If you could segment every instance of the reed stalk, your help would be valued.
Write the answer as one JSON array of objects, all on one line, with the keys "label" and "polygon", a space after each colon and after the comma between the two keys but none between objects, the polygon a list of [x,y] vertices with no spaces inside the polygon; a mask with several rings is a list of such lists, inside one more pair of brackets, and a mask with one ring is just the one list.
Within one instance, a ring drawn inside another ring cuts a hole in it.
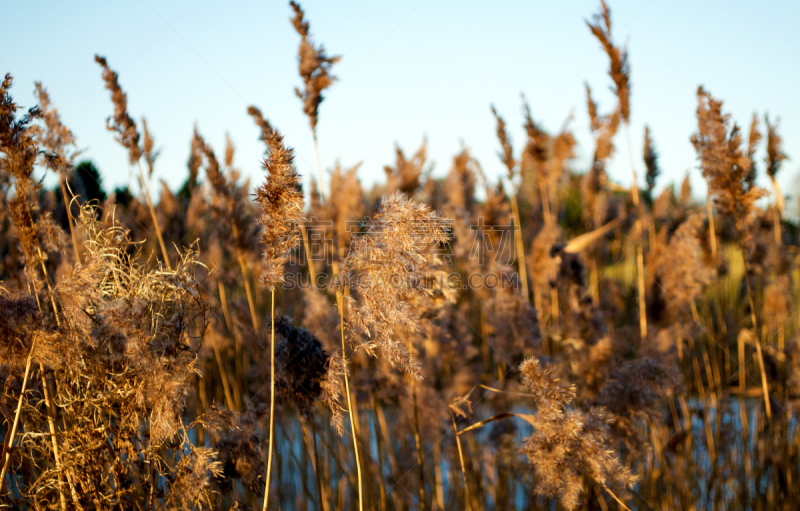
[{"label": "reed stalk", "polygon": [[752,325],[752,335],[753,341],[756,346],[757,354],[762,386],[762,391],[767,417],[770,422],[772,421],[771,407],[770,402],[768,386],[762,351],[761,347],[761,343],[757,336],[757,323],[754,300],[748,273],[748,266],[746,258],[743,253],[744,275]]},{"label": "reed stalk", "polygon": [[143,172],[140,162],[137,159],[137,164],[139,172],[142,188],[145,193],[145,195],[148,206],[153,222],[154,227],[167,270],[172,271],[167,250],[163,238],[157,215],[152,202],[147,184]]},{"label": "reed stalk", "polygon": [[351,428],[357,471],[358,483],[358,496],[359,510],[363,511],[363,489],[361,464],[359,454],[356,421],[357,410],[354,411],[350,390],[346,353],[346,346],[344,328],[344,308],[343,297],[340,290],[337,293],[337,300],[340,318],[341,332],[342,353],[343,361],[345,366],[344,373],[345,388],[348,404],[348,411]]},{"label": "reed stalk", "polygon": [[516,193],[512,190],[510,196],[510,200],[512,208],[512,221],[514,225],[515,247],[517,254],[517,260],[522,289],[522,294],[526,302],[530,302],[530,298],[527,273],[527,263],[525,257],[524,245],[522,235],[522,227],[517,198]]},{"label": "reed stalk", "polygon": [[65,185],[65,178],[60,175],[59,184],[66,209],[68,217],[68,223],[76,261],[80,261],[80,252],[74,225],[74,219],[71,212],[71,201],[67,195],[67,188]]},{"label": "reed stalk", "polygon": [[11,431],[8,437],[8,443],[4,449],[5,458],[3,464],[2,470],[0,470],[0,494],[2,494],[6,474],[11,457],[11,451],[17,431],[19,420],[21,413],[24,396],[26,390],[31,367],[34,345],[32,346],[26,361],[26,365],[21,388],[20,395],[18,399],[17,406]]},{"label": "reed stalk", "polygon": [[235,346],[234,350],[235,358],[234,366],[235,370],[235,377],[236,387],[234,390],[234,397],[237,408],[241,408],[243,396],[242,388],[244,355],[241,338],[234,327],[231,315],[229,310],[225,288],[222,281],[218,281],[218,286],[220,298],[220,302],[227,329],[234,340]]},{"label": "reed stalk", "polygon": [[626,119],[625,128],[626,142],[632,178],[631,194],[634,208],[637,210],[637,214],[634,226],[634,237],[637,248],[637,280],[638,296],[640,337],[644,340],[647,336],[647,321],[645,287],[645,276],[644,259],[642,241],[642,219],[644,215],[644,211],[643,207],[640,203],[637,173],[635,169],[632,148],[629,131],[629,123]]},{"label": "reed stalk", "polygon": [[463,477],[465,492],[465,502],[467,511],[472,511],[472,500],[470,497],[469,485],[467,475],[460,438],[455,418],[455,414],[451,411],[450,414],[458,451],[461,471]]},{"label": "reed stalk", "polygon": [[47,382],[44,372],[41,368],[41,378],[46,410],[48,427],[50,432],[52,448],[58,474],[59,490],[59,501],[62,510],[67,510],[67,505],[64,489],[64,478],[56,433],[54,421],[54,416],[52,404],[50,400]]},{"label": "reed stalk", "polygon": [[268,506],[269,499],[272,462],[274,427],[275,382],[275,316],[274,312],[275,300],[275,291],[273,287],[271,291],[271,342],[270,365],[270,404],[269,431],[267,471],[265,486],[265,496],[262,508],[262,511],[266,511]]},{"label": "reed stalk", "polygon": [[[417,401],[416,379],[412,377],[411,382],[413,409],[413,417],[414,435],[416,447],[417,463],[418,468],[419,484],[420,510],[427,510],[427,503],[425,487],[424,462],[424,457],[419,428],[419,417]],[[413,353],[413,346],[409,337],[408,344],[409,353]]]}]

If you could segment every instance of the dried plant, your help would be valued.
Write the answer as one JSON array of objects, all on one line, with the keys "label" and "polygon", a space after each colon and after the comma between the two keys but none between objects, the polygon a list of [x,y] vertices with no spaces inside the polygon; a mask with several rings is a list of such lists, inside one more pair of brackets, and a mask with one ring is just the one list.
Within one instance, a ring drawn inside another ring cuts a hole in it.
[{"label": "dried plant", "polygon": [[509,140],[506,128],[506,124],[502,117],[498,113],[494,106],[492,104],[491,109],[492,113],[495,118],[497,126],[496,131],[498,139],[501,145],[502,151],[499,155],[502,163],[506,168],[508,172],[508,178],[512,180],[515,176],[515,170],[517,163],[513,155],[513,149]]},{"label": "dried plant", "polygon": [[610,60],[610,75],[614,84],[613,92],[618,97],[620,113],[623,121],[627,124],[630,119],[630,66],[627,49],[615,46],[612,40],[611,13],[605,1],[601,0],[601,12],[594,15],[592,22],[586,22],[592,33],[599,41]]},{"label": "dried plant", "polygon": [[[498,139],[501,145],[502,151],[499,155],[507,170],[507,177],[511,191],[509,197],[513,215],[512,220],[514,224],[515,246],[520,280],[522,284],[521,288],[523,297],[525,301],[529,300],[527,269],[524,252],[524,246],[521,234],[521,219],[516,191],[514,191],[515,185],[515,179],[519,172],[517,166],[517,162],[514,158],[513,151],[506,129],[505,121],[497,112],[493,105],[491,109],[496,121],[497,126],[496,131]],[[548,183],[548,175],[544,175],[541,180],[545,183]],[[528,120],[532,125],[532,120],[528,111]],[[519,229],[515,228],[520,225]]]},{"label": "dried plant", "polygon": [[667,300],[667,307],[672,318],[680,320],[682,316],[688,316],[697,299],[701,296],[702,289],[712,281],[713,270],[705,265],[703,250],[699,236],[703,222],[701,215],[694,215],[680,225],[672,237],[666,250],[661,263],[656,269],[663,287],[663,293]]},{"label": "dried plant", "polygon": [[283,281],[283,266],[291,250],[299,246],[299,238],[297,226],[304,218],[303,211],[303,194],[298,188],[299,176],[292,164],[293,158],[292,150],[283,145],[283,137],[274,129],[269,135],[268,142],[271,152],[263,164],[268,173],[267,182],[257,189],[255,201],[261,206],[262,214],[258,220],[262,228],[261,238],[264,248],[263,258],[265,269],[261,276],[261,283],[267,290],[272,291]]},{"label": "dried plant", "polygon": [[[174,436],[185,434],[180,419],[190,376],[196,373],[195,358],[190,339],[205,329],[205,307],[199,297],[194,275],[197,253],[187,250],[174,271],[139,267],[126,252],[131,242],[123,227],[100,228],[95,211],[84,206],[77,221],[87,234],[85,261],[72,269],[49,294],[58,307],[48,314],[23,313],[27,321],[16,340],[29,342],[32,361],[56,381],[54,400],[69,404],[63,411],[58,440],[24,436],[25,449],[56,460],[58,470],[42,472],[43,480],[18,491],[38,502],[64,490],[64,478],[69,482],[72,506],[99,505],[107,499],[124,505],[142,501],[161,506],[154,498],[164,498],[163,505],[173,507],[191,503],[202,506],[208,501],[207,479],[217,473],[212,451],[191,447],[185,452],[169,446]],[[31,395],[24,403],[28,422],[49,420],[42,403]],[[109,450],[105,440],[98,442],[92,431],[104,431],[104,437],[128,446],[128,457],[116,449]],[[150,488],[149,475],[171,478],[155,495]],[[27,302],[19,297],[5,303],[20,312]],[[118,420],[108,424],[103,416],[114,409]],[[146,472],[138,465],[143,462],[151,466]],[[191,493],[181,490],[191,486]],[[173,469],[168,461],[177,462]]]},{"label": "dried plant", "polygon": [[141,181],[141,187],[145,194],[158,241],[160,246],[165,265],[170,269],[170,261],[166,247],[144,174],[139,163],[141,156],[145,154],[152,175],[152,166],[156,157],[152,148],[153,141],[148,132],[145,137],[145,143],[147,147],[143,150],[140,146],[140,135],[133,120],[127,112],[127,96],[122,90],[118,81],[119,75],[109,67],[105,58],[95,54],[95,60],[103,69],[102,77],[106,84],[106,88],[111,92],[111,98],[114,105],[114,115],[109,117],[106,122],[108,130],[116,133],[116,140],[129,151],[129,161],[131,165],[135,164],[139,165],[139,173]]},{"label": "dried plant", "polygon": [[646,169],[647,196],[652,203],[652,193],[655,186],[655,182],[660,173],[660,170],[658,166],[658,153],[657,153],[652,140],[649,127],[645,126],[643,158]]},{"label": "dried plant", "polygon": [[148,166],[148,177],[152,177],[155,161],[158,156],[158,151],[154,149],[154,140],[152,135],[148,129],[146,120],[143,117],[142,122],[142,130],[143,134],[142,139],[142,153]]},{"label": "dried plant", "polygon": [[[766,172],[772,183],[775,196],[775,207],[782,217],[784,213],[784,198],[776,179],[776,175],[782,165],[783,161],[789,159],[782,149],[782,138],[777,132],[779,125],[779,118],[774,124],[770,122],[768,115],[765,115],[765,123],[767,126],[767,152],[765,160],[766,168]],[[777,244],[780,244],[781,238],[779,222],[779,217],[774,215],[775,236]]]},{"label": "dried plant", "polygon": [[538,492],[549,495],[558,494],[565,508],[572,509],[577,508],[580,493],[584,490],[583,475],[604,486],[610,485],[625,489],[630,487],[637,481],[607,446],[608,428],[611,418],[603,409],[593,408],[587,412],[567,408],[575,397],[575,389],[562,385],[549,368],[543,368],[536,358],[525,360],[520,367],[523,385],[532,395],[537,404],[537,412],[529,419],[535,430],[534,434],[527,438],[521,451],[530,461],[541,480],[536,488]]},{"label": "dried plant", "polygon": [[353,241],[344,262],[349,272],[346,282],[357,292],[360,303],[353,297],[346,297],[345,302],[350,328],[365,335],[357,344],[372,355],[379,346],[382,354],[391,364],[419,378],[419,367],[405,345],[396,338],[396,328],[413,332],[417,328],[415,312],[407,305],[415,294],[434,292],[425,287],[427,270],[435,253],[424,254],[423,249],[447,241],[448,237],[441,219],[424,205],[415,203],[400,193],[384,198],[378,211],[363,233]]},{"label": "dried plant", "polygon": [[312,131],[316,140],[316,129],[318,121],[318,114],[319,106],[323,99],[323,91],[331,86],[335,78],[330,73],[331,67],[340,60],[339,56],[329,57],[322,46],[315,46],[310,36],[309,29],[309,22],[305,20],[305,13],[297,2],[291,1],[290,5],[295,13],[292,23],[295,29],[301,37],[301,43],[298,51],[299,73],[303,80],[305,88],[302,92],[299,88],[295,89],[296,94],[303,102],[303,111],[308,116]]},{"label": "dried plant", "polygon": [[412,197],[421,187],[421,178],[423,174],[430,171],[430,166],[426,166],[427,162],[427,141],[423,140],[422,144],[415,154],[409,160],[398,144],[395,148],[396,162],[394,167],[388,166],[383,167],[387,177],[387,183],[386,188],[389,193],[399,192]]},{"label": "dried plant", "polygon": [[260,140],[267,144],[269,149],[269,142],[273,129],[269,122],[263,115],[260,109],[254,106],[249,106],[247,111],[259,128],[260,128],[261,132]]},{"label": "dried plant", "polygon": [[722,102],[713,98],[706,90],[701,87],[697,90],[698,104],[697,112],[698,130],[691,139],[699,158],[703,175],[709,183],[709,191],[720,211],[734,221],[737,230],[741,235],[746,236],[746,227],[755,210],[755,201],[763,195],[763,190],[750,186],[747,179],[751,163],[741,150],[741,135],[739,126],[735,123],[731,124],[730,115],[722,113]]},{"label": "dried plant", "polygon": [[323,394],[321,385],[326,375],[330,357],[324,350],[321,343],[306,329],[294,326],[288,317],[279,314],[275,322],[275,331],[283,338],[276,346],[276,390],[282,399],[290,400],[304,413],[310,413],[314,402]]},{"label": "dried plant", "polygon": [[774,178],[784,160],[789,158],[782,150],[781,146],[782,140],[777,131],[780,121],[776,120],[774,124],[770,122],[768,115],[765,115],[765,123],[767,127],[767,153],[765,161],[767,174],[770,178]]},{"label": "dried plant", "polygon": [[[291,150],[258,107],[247,108],[264,145],[266,178],[254,188],[237,166],[239,155],[229,135],[219,149],[193,129],[184,184],[175,191],[162,179],[155,203],[148,190],[159,151],[149,124],[133,119],[117,73],[97,56],[114,107],[106,124],[138,170],[144,196],[127,186],[104,190],[104,176],[91,161],[77,162],[76,136],[41,83],[34,84],[35,107],[25,110],[12,99],[10,74],[0,87],[0,509],[156,509],[468,509],[793,509],[800,499],[797,409],[800,402],[800,331],[793,274],[798,218],[786,213],[779,183],[788,158],[777,117],[754,114],[744,134],[711,93],[698,89],[697,129],[691,139],[710,195],[693,197],[690,175],[675,184],[663,181],[669,146],[656,145],[646,124],[641,157],[634,160],[629,134],[631,77],[627,49],[613,37],[610,7],[603,2],[587,24],[609,59],[613,103],[601,108],[586,85],[587,126],[548,130],[522,97],[524,142],[516,141],[506,121],[493,109],[502,177],[488,172],[462,142],[447,174],[435,172],[427,139],[411,153],[396,146],[381,184],[367,184],[368,166],[331,164],[328,185],[313,180],[304,193]],[[308,19],[298,4],[291,4],[299,34],[300,96],[316,142],[320,102],[330,91],[337,60],[310,39]],[[613,166],[620,129],[625,132],[634,186],[622,187]],[[756,175],[762,168],[775,196],[762,202]],[[585,168],[575,168],[575,155],[589,156]],[[593,137],[588,147],[578,147],[583,133]],[[647,172],[639,190],[636,165]],[[532,305],[523,286],[532,285]]]},{"label": "dried plant", "polygon": [[755,182],[757,170],[755,159],[755,155],[758,143],[759,143],[762,137],[758,127],[758,116],[754,112],[748,136],[748,143],[747,156],[750,162],[750,170],[746,179],[749,187],[755,186]]},{"label": "dried plant", "polygon": [[38,135],[38,142],[44,151],[43,155],[48,168],[63,175],[68,172],[75,159],[80,153],[75,147],[76,139],[71,130],[62,123],[58,110],[53,107],[49,94],[40,82],[35,82],[35,92],[41,113],[41,117],[44,122],[44,128]]},{"label": "dried plant", "polygon": [[112,95],[112,101],[114,105],[114,115],[107,118],[107,129],[116,133],[117,141],[129,151],[129,162],[133,164],[137,163],[142,153],[140,145],[140,136],[135,122],[128,113],[127,104],[127,96],[122,90],[118,81],[119,75],[108,66],[107,59],[95,54],[95,60],[103,69],[102,77]]},{"label": "dried plant", "polygon": [[261,276],[261,284],[271,292],[272,305],[271,316],[271,356],[270,369],[271,377],[269,445],[265,496],[262,509],[266,510],[269,502],[269,489],[271,476],[276,378],[275,314],[274,309],[276,286],[283,281],[283,267],[290,251],[299,245],[299,236],[296,225],[303,221],[303,194],[298,190],[299,176],[293,166],[293,152],[283,144],[283,137],[273,129],[267,136],[267,143],[270,149],[269,155],[263,164],[268,173],[267,181],[257,189],[255,201],[261,206],[262,213],[258,221],[262,228],[261,239],[265,248],[263,258],[265,268]]}]

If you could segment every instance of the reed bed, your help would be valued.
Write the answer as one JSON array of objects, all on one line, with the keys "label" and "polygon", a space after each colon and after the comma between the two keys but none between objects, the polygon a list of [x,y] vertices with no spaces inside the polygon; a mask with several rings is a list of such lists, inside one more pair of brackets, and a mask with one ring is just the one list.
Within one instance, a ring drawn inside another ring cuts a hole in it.
[{"label": "reed bed", "polygon": [[[694,199],[688,181],[654,195],[660,172],[656,133],[647,128],[641,149],[630,144],[631,68],[626,49],[612,40],[612,15],[605,2],[586,24],[607,56],[615,105],[598,105],[587,83],[586,107],[592,123],[549,132],[522,101],[525,141],[512,140],[502,113],[493,108],[504,177],[487,176],[466,147],[454,157],[446,178],[432,177],[424,143],[413,155],[398,147],[384,183],[363,189],[354,168],[324,167],[317,150],[318,172],[306,190],[281,135],[257,106],[247,108],[265,148],[264,179],[245,180],[235,166],[235,145],[229,139],[220,160],[195,125],[184,184],[178,191],[151,180],[158,161],[149,125],[128,115],[126,93],[110,62],[96,55],[113,110],[106,125],[138,171],[137,185],[107,193],[92,162],[80,162],[73,133],[63,124],[42,83],[35,85],[39,105],[22,112],[14,100],[10,73],[0,87],[0,509],[293,509],[297,510],[702,509],[792,510],[800,503],[800,443],[794,414],[800,389],[800,290],[795,263],[799,227],[788,219],[776,176],[785,161],[778,120],[753,115],[747,136],[710,90],[697,88],[697,129],[691,138],[708,191],[707,202]],[[310,23],[300,4],[290,3],[299,37],[297,94],[316,141],[321,107],[339,59],[312,40]],[[634,185],[628,190],[614,183],[605,167],[624,137]],[[591,168],[578,168],[574,161],[577,129],[588,129],[594,136]],[[762,170],[772,185],[769,191],[755,185]],[[41,175],[53,174],[58,186],[43,187]],[[766,148],[764,162],[754,156],[761,145]]]}]

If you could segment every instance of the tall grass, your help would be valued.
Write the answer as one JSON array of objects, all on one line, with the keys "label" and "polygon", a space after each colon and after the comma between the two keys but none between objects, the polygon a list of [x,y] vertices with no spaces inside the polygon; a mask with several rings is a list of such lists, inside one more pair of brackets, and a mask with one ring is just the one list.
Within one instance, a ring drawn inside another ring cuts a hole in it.
[{"label": "tall grass", "polygon": [[[75,136],[63,123],[43,84],[34,85],[39,105],[23,112],[13,99],[10,73],[0,86],[0,503],[2,509],[469,509],[794,509],[799,500],[800,454],[795,408],[800,391],[799,286],[792,247],[798,245],[798,227],[785,216],[785,200],[776,179],[785,159],[778,120],[753,115],[747,139],[720,99],[700,86],[693,143],[708,190],[708,203],[693,201],[689,179],[654,196],[661,172],[655,135],[646,125],[643,148],[630,143],[632,72],[626,50],[611,39],[611,11],[605,3],[587,24],[608,58],[614,105],[599,105],[586,84],[589,127],[568,121],[550,133],[522,99],[524,141],[512,144],[511,129],[493,108],[506,177],[489,177],[465,146],[444,178],[432,176],[426,141],[412,154],[398,146],[384,183],[364,189],[354,168],[324,167],[316,147],[319,109],[337,61],[311,40],[305,11],[292,1],[292,22],[300,37],[298,69],[303,85],[296,92],[309,119],[319,172],[307,190],[278,129],[254,106],[247,108],[266,147],[264,182],[253,185],[237,171],[233,141],[217,154],[194,126],[184,185],[151,194],[157,161],[152,126],[133,121],[119,77],[103,57],[95,57],[112,100],[107,126],[139,172],[139,186],[106,194],[91,164],[79,164]],[[605,170],[618,145],[622,127],[633,179],[630,190],[617,185]],[[577,129],[593,134],[589,169],[575,163]],[[310,233],[321,234],[327,256],[314,260]],[[769,192],[755,185],[762,169],[771,184]],[[49,190],[40,178],[50,172],[58,184]]]}]

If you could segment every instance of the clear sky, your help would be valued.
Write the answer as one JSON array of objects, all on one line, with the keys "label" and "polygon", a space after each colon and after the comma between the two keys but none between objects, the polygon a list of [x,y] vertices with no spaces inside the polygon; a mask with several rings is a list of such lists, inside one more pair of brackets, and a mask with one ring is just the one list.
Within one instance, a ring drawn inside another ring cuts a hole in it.
[{"label": "clear sky", "polygon": [[[604,113],[615,105],[609,89],[608,60],[583,22],[600,7],[596,0],[544,1],[469,1],[415,0],[335,2],[303,1],[314,39],[343,59],[333,69],[339,80],[321,106],[319,132],[321,159],[327,169],[338,159],[345,167],[363,161],[359,174],[367,183],[384,179],[383,166],[393,163],[395,141],[411,154],[426,135],[437,174],[444,175],[463,140],[491,176],[502,175],[489,105],[493,102],[511,126],[517,155],[524,142],[519,93],[526,94],[535,117],[553,132],[573,113],[572,127],[579,144],[575,170],[586,170],[593,149],[585,106],[584,82],[590,83]],[[105,55],[128,95],[129,113],[138,121],[144,115],[161,153],[154,174],[174,188],[184,182],[193,124],[222,159],[226,131],[236,144],[235,165],[257,182],[264,178],[258,162],[263,153],[258,130],[246,113],[247,105],[256,104],[295,148],[300,173],[315,174],[311,132],[292,88],[300,83],[296,68],[298,37],[290,23],[291,9],[285,1],[217,2],[209,0],[85,1],[77,2],[0,0],[3,31],[0,47],[0,70],[16,77],[12,93],[21,105],[33,105],[33,81],[42,81],[85,153],[101,169],[107,189],[128,182],[130,173],[126,154],[105,128],[105,118],[114,111],[93,54]],[[785,192],[794,195],[800,163],[800,2],[785,0],[766,2],[734,0],[611,0],[614,37],[629,46],[632,71],[632,144],[640,175],[644,123],[652,129],[663,173],[658,188],[681,180],[689,170],[696,197],[705,193],[689,137],[695,128],[696,89],[701,83],[725,102],[725,107],[746,130],[753,112],[780,117],[785,152],[790,156],[779,176]],[[624,134],[617,137],[618,152],[610,168],[612,179],[623,184],[631,183]]]}]

